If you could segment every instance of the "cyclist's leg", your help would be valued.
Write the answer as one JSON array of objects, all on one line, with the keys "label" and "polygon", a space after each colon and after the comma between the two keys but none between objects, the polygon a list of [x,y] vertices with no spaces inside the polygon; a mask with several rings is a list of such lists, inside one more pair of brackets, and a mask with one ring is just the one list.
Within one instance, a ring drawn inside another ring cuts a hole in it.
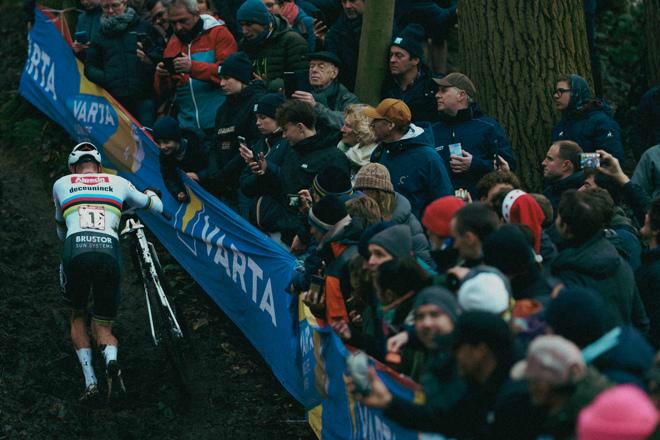
[{"label": "cyclist's leg", "polygon": [[65,258],[63,261],[62,280],[63,292],[63,300],[70,306],[72,310],[70,318],[70,329],[72,342],[81,366],[85,378],[86,390],[82,398],[91,396],[96,393],[97,379],[92,364],[92,352],[90,340],[87,331],[85,320],[86,309],[90,285],[86,278],[87,277],[83,260],[75,258],[69,261]]}]

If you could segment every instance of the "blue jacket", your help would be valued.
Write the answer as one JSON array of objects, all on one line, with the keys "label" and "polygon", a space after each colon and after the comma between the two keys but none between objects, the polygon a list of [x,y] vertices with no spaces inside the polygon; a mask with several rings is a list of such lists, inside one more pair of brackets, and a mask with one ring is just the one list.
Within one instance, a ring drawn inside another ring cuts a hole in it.
[{"label": "blue jacket", "polygon": [[[510,143],[503,128],[495,119],[484,114],[475,102],[466,109],[461,110],[453,117],[442,113],[439,121],[432,125],[435,148],[445,163],[455,188],[465,188],[475,197],[476,195],[475,188],[477,181],[486,174],[494,170],[493,161],[495,153],[503,157],[508,163],[513,172],[516,168],[516,163]],[[467,172],[455,174],[451,171],[449,145],[460,143],[462,150],[466,151],[474,156],[470,168]]]},{"label": "blue jacket", "polygon": [[453,194],[453,188],[446,168],[432,147],[431,136],[421,128],[411,124],[409,131],[398,141],[390,143],[380,143],[371,155],[371,162],[381,163],[388,169],[395,191],[405,196],[410,201],[412,213],[419,219],[425,207],[434,200],[440,197]]},{"label": "blue jacket", "polygon": [[598,149],[602,149],[612,154],[622,162],[624,158],[624,150],[621,140],[619,124],[612,118],[612,110],[606,103],[592,98],[587,81],[577,75],[570,75],[571,100],[567,109],[563,113],[561,121],[555,125],[552,131],[552,142],[559,140],[571,140],[577,142],[584,152],[594,152]]},{"label": "blue jacket", "polygon": [[408,106],[412,114],[412,123],[424,122],[435,122],[439,120],[439,114],[437,110],[437,105],[435,97],[438,87],[434,81],[429,68],[425,64],[420,64],[420,70],[419,75],[411,85],[406,90],[402,91],[398,82],[393,76],[389,75],[386,77],[381,90],[381,99],[392,98],[403,100]]}]

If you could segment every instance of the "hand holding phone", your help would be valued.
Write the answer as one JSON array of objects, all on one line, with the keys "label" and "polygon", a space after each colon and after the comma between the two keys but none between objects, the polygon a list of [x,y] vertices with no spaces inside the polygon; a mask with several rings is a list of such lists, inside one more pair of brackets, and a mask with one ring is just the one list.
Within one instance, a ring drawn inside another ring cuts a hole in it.
[{"label": "hand holding phone", "polygon": [[292,96],[297,89],[297,81],[295,72],[283,72],[284,88],[284,93],[287,99],[291,99]]},{"label": "hand holding phone", "polygon": [[75,41],[83,45],[86,45],[89,41],[89,35],[87,31],[79,31],[81,32],[76,32],[74,35],[74,41]]}]

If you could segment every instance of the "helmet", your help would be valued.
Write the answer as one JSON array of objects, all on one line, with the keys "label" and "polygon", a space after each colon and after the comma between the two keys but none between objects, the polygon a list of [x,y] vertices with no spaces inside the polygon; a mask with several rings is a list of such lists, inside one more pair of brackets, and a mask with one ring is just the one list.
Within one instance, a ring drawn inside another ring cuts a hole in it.
[{"label": "helmet", "polygon": [[94,145],[88,142],[81,142],[75,146],[69,155],[68,160],[68,164],[70,168],[74,166],[84,159],[85,162],[90,160],[90,159],[100,165],[102,161],[100,153]]}]

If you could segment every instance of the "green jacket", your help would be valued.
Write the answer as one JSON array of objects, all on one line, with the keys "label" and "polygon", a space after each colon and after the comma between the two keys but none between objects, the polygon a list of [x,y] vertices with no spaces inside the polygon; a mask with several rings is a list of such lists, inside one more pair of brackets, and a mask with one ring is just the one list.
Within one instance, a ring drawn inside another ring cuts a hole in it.
[{"label": "green jacket", "polygon": [[282,18],[278,16],[272,16],[274,20],[273,31],[263,40],[258,38],[253,41],[242,39],[239,43],[239,50],[246,52],[252,62],[253,72],[261,77],[265,81],[269,91],[277,91],[283,87],[283,72],[308,72],[308,62],[307,58],[308,46],[304,38],[294,31],[290,29],[288,23]]}]

